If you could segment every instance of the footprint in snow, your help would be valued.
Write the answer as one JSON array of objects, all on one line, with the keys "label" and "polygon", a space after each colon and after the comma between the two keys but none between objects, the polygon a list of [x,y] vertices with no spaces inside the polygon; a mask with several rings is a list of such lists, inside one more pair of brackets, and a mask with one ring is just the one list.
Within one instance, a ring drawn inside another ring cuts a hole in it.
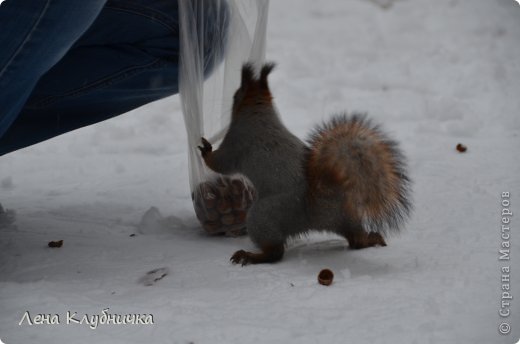
[{"label": "footprint in snow", "polygon": [[161,268],[154,269],[152,270],[147,272],[144,276],[139,279],[139,283],[144,285],[147,286],[151,286],[153,285],[163,278],[169,274],[169,270],[166,266]]}]

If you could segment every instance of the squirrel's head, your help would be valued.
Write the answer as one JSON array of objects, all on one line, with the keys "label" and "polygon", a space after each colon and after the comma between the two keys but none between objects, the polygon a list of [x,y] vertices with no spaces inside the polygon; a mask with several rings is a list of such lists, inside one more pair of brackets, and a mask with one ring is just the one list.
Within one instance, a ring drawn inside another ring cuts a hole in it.
[{"label": "squirrel's head", "polygon": [[242,68],[241,84],[235,93],[233,100],[232,117],[240,116],[241,112],[247,109],[258,106],[271,106],[272,97],[270,92],[267,78],[270,73],[275,67],[275,63],[267,63],[263,65],[260,72],[260,76],[256,79],[254,68],[251,63],[245,63]]}]

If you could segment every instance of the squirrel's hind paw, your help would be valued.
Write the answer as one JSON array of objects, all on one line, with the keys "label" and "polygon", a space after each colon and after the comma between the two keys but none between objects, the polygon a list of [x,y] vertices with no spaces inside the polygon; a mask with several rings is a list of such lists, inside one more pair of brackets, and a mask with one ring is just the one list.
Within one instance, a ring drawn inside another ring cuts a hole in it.
[{"label": "squirrel's hind paw", "polygon": [[380,233],[374,232],[368,232],[364,231],[360,231],[352,233],[347,233],[346,237],[349,243],[350,248],[356,250],[370,247],[379,246],[383,247],[387,245],[383,237]]},{"label": "squirrel's hind paw", "polygon": [[282,243],[278,245],[274,245],[262,246],[260,253],[254,253],[241,250],[235,252],[230,259],[231,262],[235,264],[240,264],[243,266],[250,264],[270,263],[274,263],[281,260],[283,256],[284,252],[284,247]]},{"label": "squirrel's hind paw", "polygon": [[251,254],[250,252],[247,252],[243,250],[239,250],[234,253],[230,259],[230,261],[234,264],[240,264],[243,266],[244,266],[250,263],[249,259]]}]

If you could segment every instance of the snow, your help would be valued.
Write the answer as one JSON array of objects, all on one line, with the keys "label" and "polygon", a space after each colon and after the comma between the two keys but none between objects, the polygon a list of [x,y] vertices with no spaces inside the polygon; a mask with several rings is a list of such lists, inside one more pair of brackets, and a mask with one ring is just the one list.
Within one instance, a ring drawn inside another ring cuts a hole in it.
[{"label": "snow", "polygon": [[[248,238],[212,237],[205,235],[195,219],[189,192],[186,141],[179,100],[176,96],[148,105],[120,117],[0,158],[0,201],[8,211],[0,212],[0,339],[6,343],[259,343],[515,343],[520,337],[520,250],[516,214],[520,208],[520,164],[517,159],[520,128],[520,44],[520,7],[513,0],[387,0],[271,1],[268,31],[268,58],[279,64],[270,81],[284,123],[302,139],[314,124],[339,111],[365,111],[399,140],[408,158],[414,185],[415,212],[401,236],[389,238],[387,247],[352,251],[340,237],[316,234],[292,242],[282,263],[243,267],[231,265],[227,259],[238,249],[254,249]],[[94,330],[87,324],[66,324],[66,311],[99,316],[107,307],[110,314],[153,314],[154,325],[100,325]],[[499,261],[502,193],[511,192],[511,262]],[[500,319],[501,269],[505,265],[511,265],[511,316]],[[33,317],[39,314],[59,314],[60,325],[19,325],[26,311]],[[334,283],[328,287],[317,284],[317,274],[326,267],[335,273]],[[499,335],[498,326],[502,321],[510,322],[512,330],[508,336]],[[48,241],[64,240],[63,248],[48,248]],[[458,153],[454,148],[460,142],[468,146],[467,153]]]}]

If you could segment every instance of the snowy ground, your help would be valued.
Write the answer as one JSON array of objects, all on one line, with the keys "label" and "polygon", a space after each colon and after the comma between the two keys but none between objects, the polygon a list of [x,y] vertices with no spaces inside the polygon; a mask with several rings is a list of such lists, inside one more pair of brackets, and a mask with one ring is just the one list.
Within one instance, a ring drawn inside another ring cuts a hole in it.
[{"label": "snowy ground", "polygon": [[[0,158],[0,202],[17,213],[15,224],[0,228],[0,339],[6,343],[283,343],[515,343],[520,336],[520,221],[520,163],[516,157],[520,146],[520,7],[512,0],[379,0],[288,0],[271,2],[267,57],[280,65],[270,80],[284,122],[300,137],[328,114],[346,109],[366,111],[397,137],[409,158],[414,184],[415,212],[403,235],[389,239],[389,247],[350,251],[345,241],[333,236],[316,236],[293,242],[281,264],[240,267],[227,262],[234,250],[253,247],[247,238],[207,237],[196,224],[189,195],[185,135],[178,97],[174,97],[144,107],[118,118]],[[99,316],[106,307],[111,314],[153,314],[155,325],[101,325],[93,331],[88,325],[66,324],[66,311]],[[511,261],[499,261],[501,213],[501,192],[511,191]],[[505,265],[511,265],[511,316],[500,319],[501,269]],[[31,314],[59,314],[61,325],[18,325],[27,310]],[[139,279],[149,271],[164,266],[170,273],[152,286],[144,286]],[[316,274],[326,266],[336,273],[332,287],[317,285]],[[164,218],[147,222],[140,224],[149,208],[157,207]],[[504,320],[513,328],[508,336],[499,335],[498,326]],[[63,248],[48,249],[48,241],[64,239]],[[464,155],[454,150],[459,141],[469,146]]]}]

